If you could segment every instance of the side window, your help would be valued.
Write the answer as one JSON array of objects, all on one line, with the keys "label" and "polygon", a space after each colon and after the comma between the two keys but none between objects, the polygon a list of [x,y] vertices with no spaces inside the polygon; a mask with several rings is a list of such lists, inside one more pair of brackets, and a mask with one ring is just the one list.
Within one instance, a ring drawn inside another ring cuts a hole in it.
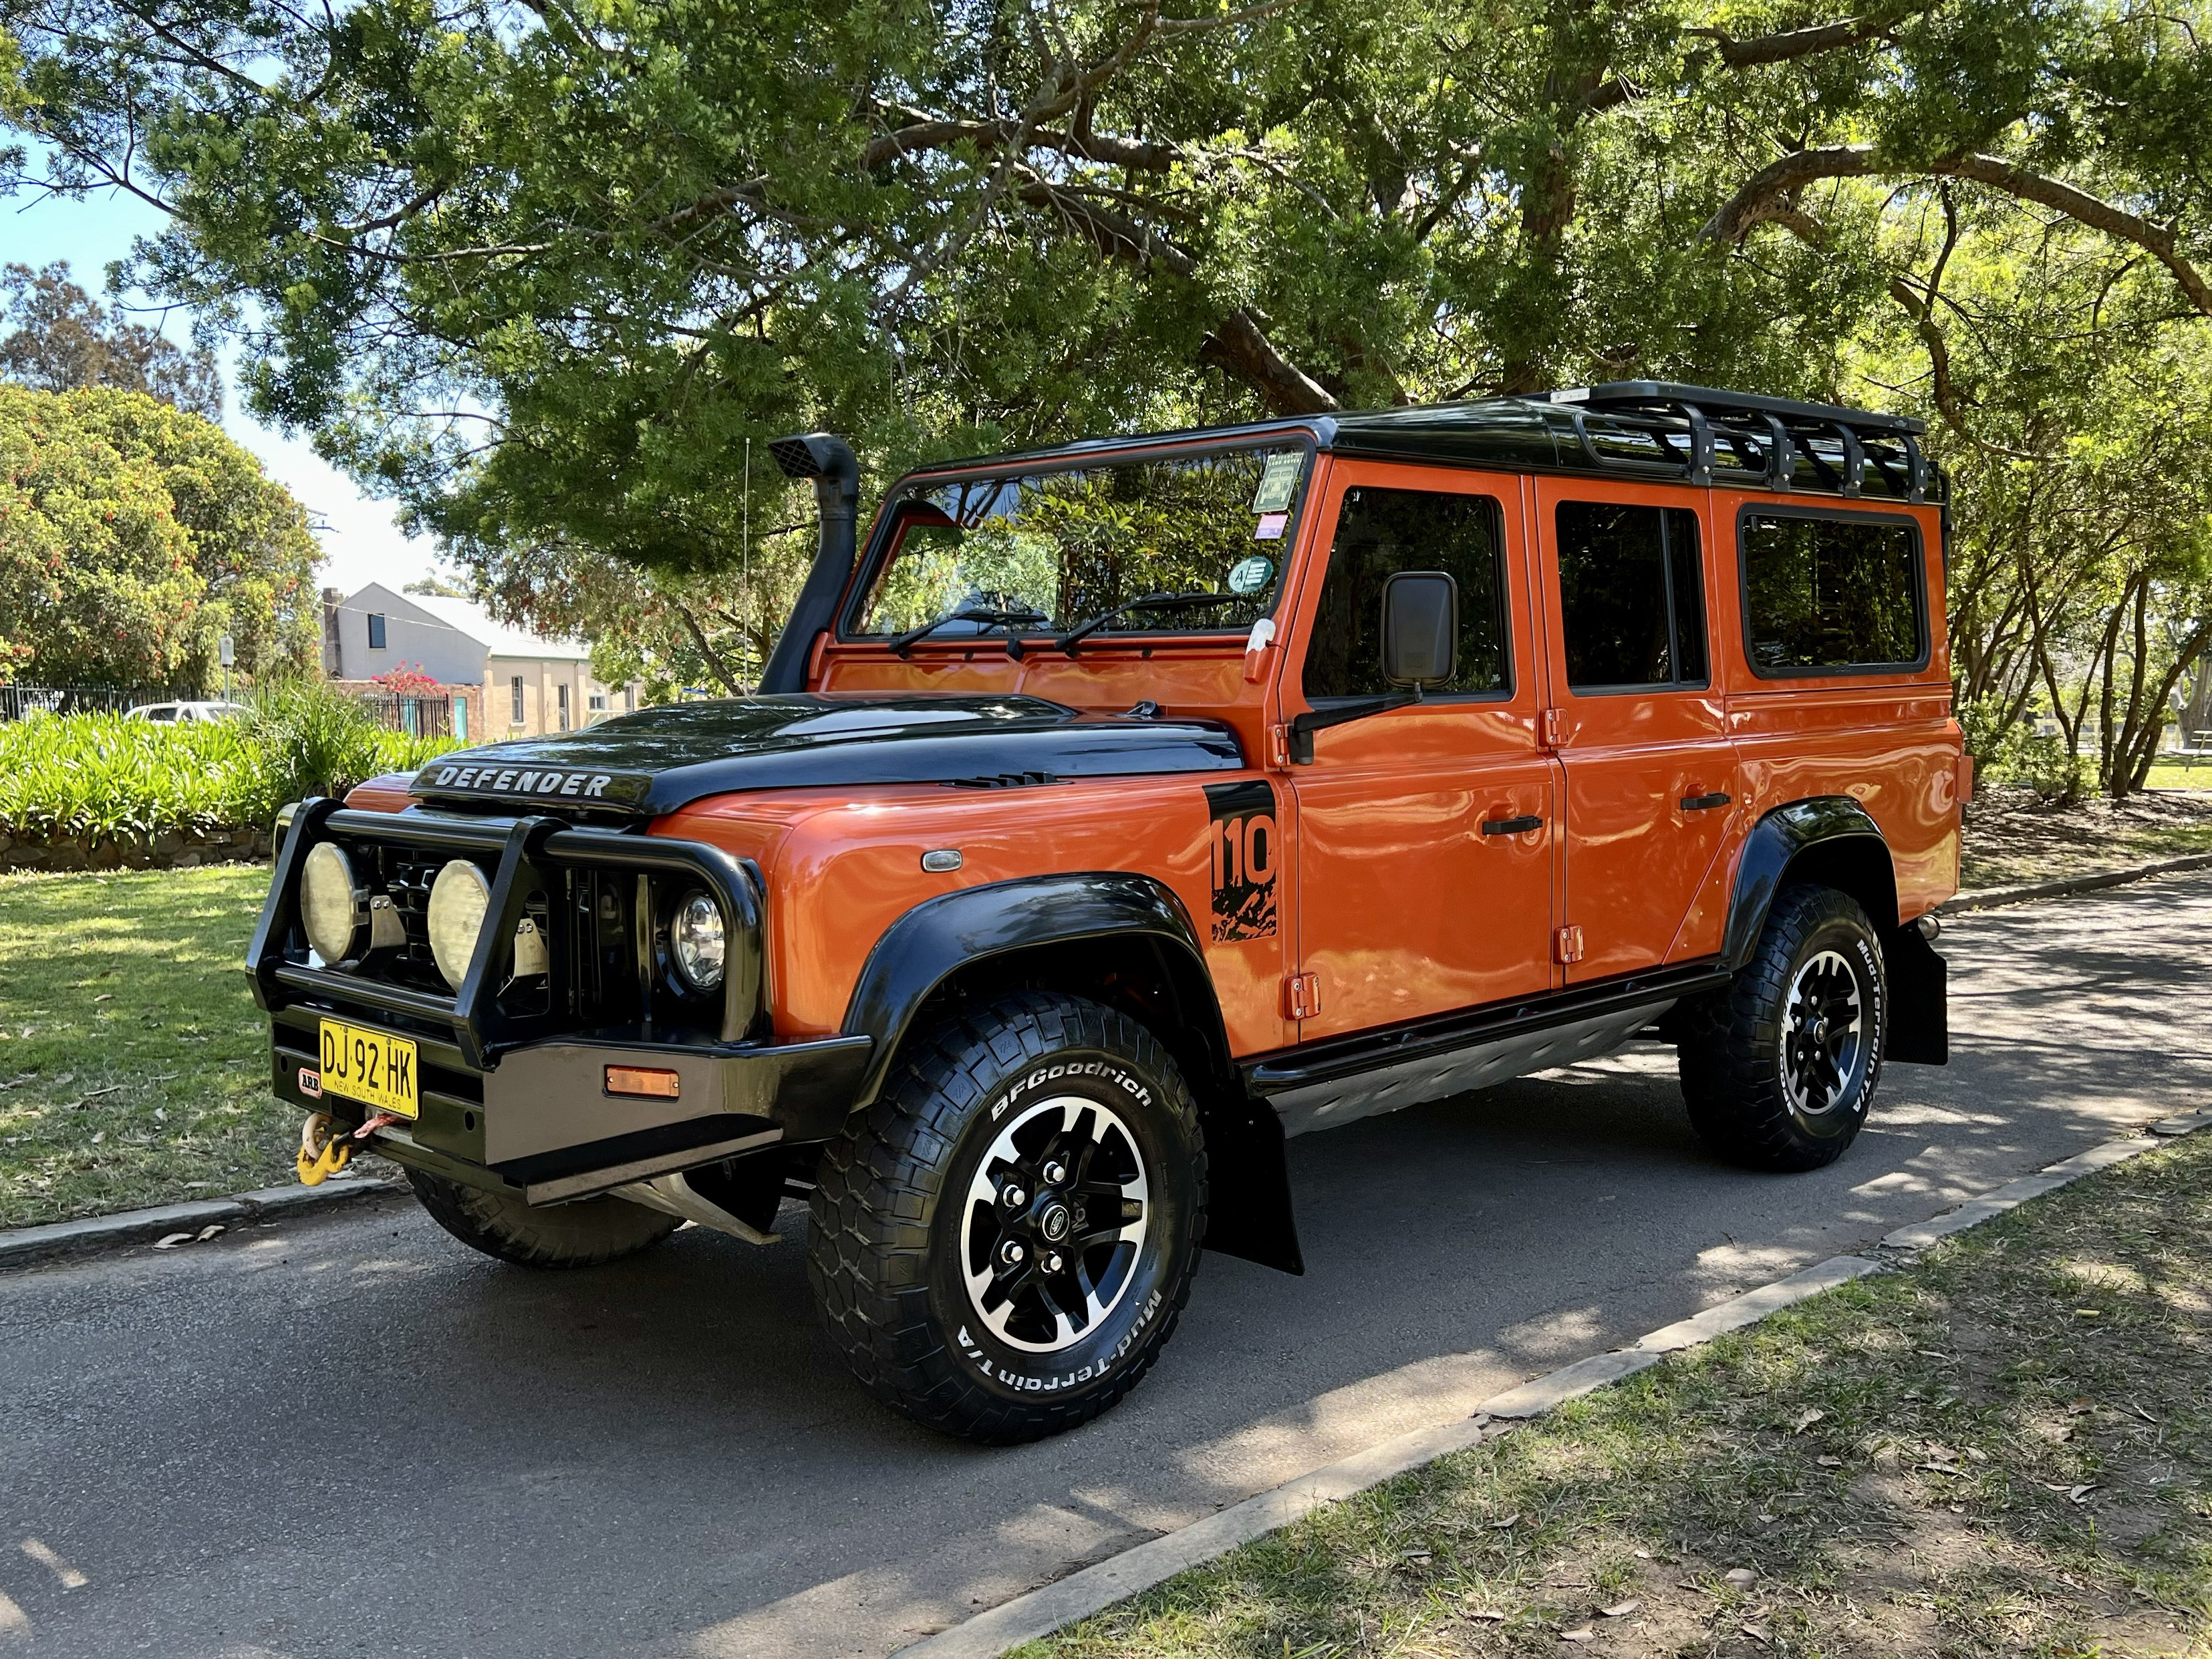
[{"label": "side window", "polygon": [[1764,675],[1820,672],[1850,669],[1916,667],[1926,659],[1927,649],[1920,550],[1916,528],[1910,524],[1859,516],[1831,518],[1759,513],[1743,518],[1740,533],[1744,568],[1747,646],[1752,668]]},{"label": "side window", "polygon": [[1303,689],[1309,700],[1389,694],[1395,690],[1382,679],[1381,666],[1381,599],[1385,579],[1401,570],[1443,571],[1455,579],[1459,592],[1460,636],[1458,672],[1443,694],[1508,694],[1512,684],[1504,606],[1506,590],[1499,505],[1491,497],[1361,486],[1345,492],[1303,674]]},{"label": "side window", "polygon": [[520,726],[525,723],[525,684],[523,676],[512,676],[510,682],[511,699],[511,720],[514,725]]},{"label": "side window", "polygon": [[1662,686],[1702,686],[1707,680],[1705,623],[1696,514],[1686,509],[1615,503],[1563,501],[1556,508],[1555,523],[1567,680],[1576,692],[1599,692]]},{"label": "side window", "polygon": [[386,617],[381,613],[369,613],[367,617],[368,638],[368,648],[374,650],[386,649]]}]

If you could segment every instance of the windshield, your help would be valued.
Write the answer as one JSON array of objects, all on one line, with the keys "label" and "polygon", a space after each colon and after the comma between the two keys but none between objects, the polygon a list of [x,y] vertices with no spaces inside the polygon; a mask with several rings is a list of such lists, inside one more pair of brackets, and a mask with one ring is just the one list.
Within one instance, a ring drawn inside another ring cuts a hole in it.
[{"label": "windshield", "polygon": [[1274,606],[1285,550],[1305,481],[1307,451],[1299,444],[1060,468],[908,487],[892,504],[891,544],[858,611],[857,635],[892,637],[965,612],[1027,613],[1011,624],[979,617],[946,622],[928,635],[940,641],[1066,631],[1132,601],[1157,595],[1220,595],[1212,601],[1134,609],[1103,625],[1099,634],[1244,631]]}]

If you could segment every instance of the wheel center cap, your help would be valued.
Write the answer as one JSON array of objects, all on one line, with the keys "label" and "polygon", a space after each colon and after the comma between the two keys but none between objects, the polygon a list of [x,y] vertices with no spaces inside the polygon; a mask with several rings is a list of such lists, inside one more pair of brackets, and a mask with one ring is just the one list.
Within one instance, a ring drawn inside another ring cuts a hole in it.
[{"label": "wheel center cap", "polygon": [[1828,1033],[1828,1022],[1825,1017],[1817,1017],[1813,1022],[1811,1034],[1816,1042],[1824,1041]]},{"label": "wheel center cap", "polygon": [[1047,1241],[1056,1243],[1064,1241],[1068,1236],[1072,1224],[1071,1212],[1065,1205],[1056,1202],[1046,1206],[1039,1218],[1039,1231]]}]

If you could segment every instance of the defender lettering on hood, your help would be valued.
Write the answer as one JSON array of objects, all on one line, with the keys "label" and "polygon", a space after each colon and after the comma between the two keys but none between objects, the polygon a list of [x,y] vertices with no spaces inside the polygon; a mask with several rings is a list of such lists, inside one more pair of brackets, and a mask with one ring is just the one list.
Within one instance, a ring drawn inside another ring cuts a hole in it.
[{"label": "defender lettering on hood", "polygon": [[460,805],[529,802],[570,811],[653,817],[714,795],[750,789],[933,783],[957,786],[1095,777],[1237,770],[1246,763],[1235,732],[1221,722],[1197,718],[1092,714],[1035,696],[951,695],[860,697],[791,693],[676,704],[616,717],[578,732],[503,743],[442,757],[417,774],[410,791],[416,798]]},{"label": "defender lettering on hood", "polygon": [[643,774],[473,764],[442,764],[425,769],[415,781],[414,791],[418,794],[465,792],[575,801],[578,805],[632,807],[643,801],[652,779]]}]

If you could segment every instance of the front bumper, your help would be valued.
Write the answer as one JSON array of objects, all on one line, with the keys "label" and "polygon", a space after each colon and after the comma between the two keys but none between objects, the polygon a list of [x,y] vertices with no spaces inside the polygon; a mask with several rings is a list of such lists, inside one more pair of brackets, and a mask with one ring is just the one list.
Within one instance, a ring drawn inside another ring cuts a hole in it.
[{"label": "front bumper", "polygon": [[[271,1018],[272,1085],[279,1098],[357,1128],[369,1109],[319,1091],[319,1024],[325,1016],[398,1033],[417,1045],[420,1116],[374,1132],[374,1149],[405,1164],[537,1203],[557,1202],[782,1145],[821,1142],[838,1133],[866,1066],[873,1041],[862,1036],[776,1045],[765,1019],[764,929],[757,871],[712,845],[566,825],[550,819],[490,820],[356,811],[319,801],[301,809],[287,828],[248,963],[258,1000]],[[554,994],[541,1012],[518,1014],[500,995],[510,963],[497,953],[527,903],[557,919],[572,871],[617,876],[649,919],[651,884],[664,878],[714,890],[734,928],[725,1004],[708,1028],[665,1032],[649,995],[615,1027],[578,1030],[562,1012],[569,975],[587,973],[587,939],[553,925],[546,935]],[[459,994],[442,994],[361,969],[317,965],[307,958],[297,922],[299,881],[307,851],[320,839],[497,860],[484,937]],[[603,1085],[609,1065],[672,1069],[679,1076],[674,1099],[609,1096]]]},{"label": "front bumper", "polygon": [[[538,1204],[560,1202],[781,1145],[828,1140],[841,1128],[873,1044],[866,1036],[708,1051],[641,1044],[552,1041],[510,1050],[489,1073],[471,1071],[455,1046],[416,1036],[422,1076],[418,1119],[374,1131],[373,1149],[402,1164]],[[323,1110],[349,1128],[360,1126],[370,1109],[334,1096],[310,1094],[301,1084],[319,1075],[319,1009],[295,1004],[272,1014],[272,1084],[277,1097],[307,1110]],[[606,1065],[648,1066],[678,1071],[681,1090],[676,1100],[608,1097],[601,1085]]]}]

